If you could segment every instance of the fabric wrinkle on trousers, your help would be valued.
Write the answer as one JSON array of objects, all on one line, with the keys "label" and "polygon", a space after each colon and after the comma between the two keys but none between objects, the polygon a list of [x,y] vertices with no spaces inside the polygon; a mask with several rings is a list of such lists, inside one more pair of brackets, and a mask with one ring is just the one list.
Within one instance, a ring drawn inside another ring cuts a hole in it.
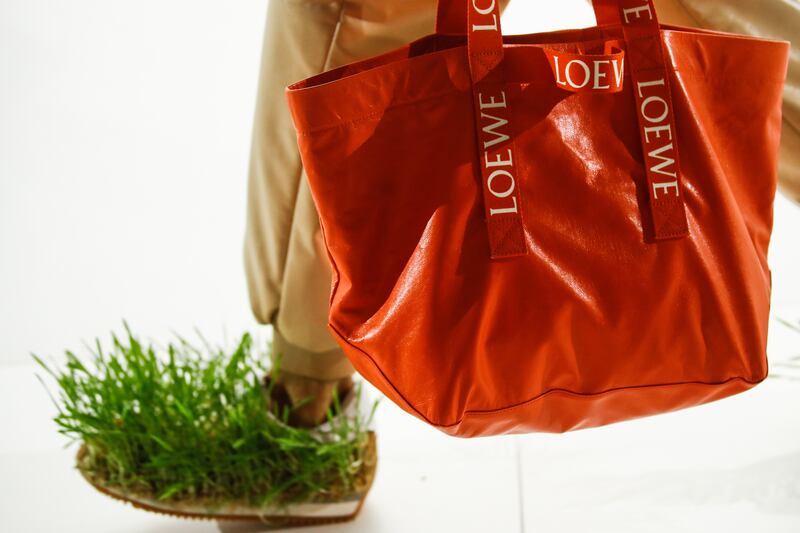
[{"label": "fabric wrinkle on trousers", "polygon": [[280,367],[288,372],[318,379],[340,379],[355,371],[327,328],[332,272],[322,237],[318,218],[298,152],[296,137],[284,92],[287,85],[332,68],[389,51],[434,31],[436,0],[270,0],[268,6],[251,148],[244,248],[244,261],[250,304],[257,323],[273,325],[272,358],[280,357]]}]

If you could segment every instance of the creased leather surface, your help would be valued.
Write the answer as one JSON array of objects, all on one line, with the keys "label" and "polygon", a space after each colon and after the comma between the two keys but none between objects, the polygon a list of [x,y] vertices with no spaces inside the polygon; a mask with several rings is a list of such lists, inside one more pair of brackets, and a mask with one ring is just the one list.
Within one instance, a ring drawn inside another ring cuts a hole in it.
[{"label": "creased leather surface", "polygon": [[672,241],[644,242],[647,206],[642,151],[630,78],[618,94],[570,93],[556,88],[541,43],[571,51],[622,35],[617,26],[543,34],[504,37],[504,65],[514,117],[515,139],[527,255],[499,261],[489,259],[464,38],[432,35],[388,54],[330,71],[289,86],[287,92],[301,152],[334,271],[329,326],[357,370],[407,411],[448,433],[462,437],[536,431],[562,432],[696,405],[745,390],[767,377],[766,342],[771,283],[767,260],[775,190],[782,85],[786,71],[788,43],[662,26],[665,48],[673,67],[670,80],[680,154],[689,237]]}]

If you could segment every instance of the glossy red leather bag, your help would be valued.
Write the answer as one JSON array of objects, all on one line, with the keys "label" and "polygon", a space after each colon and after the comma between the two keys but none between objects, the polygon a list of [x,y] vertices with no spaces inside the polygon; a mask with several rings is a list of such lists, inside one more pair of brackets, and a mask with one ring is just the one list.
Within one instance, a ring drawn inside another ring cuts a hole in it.
[{"label": "glossy red leather bag", "polygon": [[597,27],[540,34],[501,36],[498,5],[492,0],[440,1],[436,33],[382,55],[334,69],[288,86],[286,93],[333,272],[329,328],[357,370],[406,411],[449,434],[466,437],[538,431],[561,432],[674,410],[719,399],[751,388],[767,376],[766,345],[771,282],[767,259],[775,189],[782,89],[787,67],[788,43],[658,24],[651,0],[596,0]]}]

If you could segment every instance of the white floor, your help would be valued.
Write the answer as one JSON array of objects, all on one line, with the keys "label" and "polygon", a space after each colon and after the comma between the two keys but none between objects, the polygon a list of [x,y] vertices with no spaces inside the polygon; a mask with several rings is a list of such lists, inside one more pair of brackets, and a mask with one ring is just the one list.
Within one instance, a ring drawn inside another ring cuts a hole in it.
[{"label": "white floor", "polygon": [[[248,307],[241,256],[249,136],[265,7],[265,1],[179,0],[1,0],[0,5],[0,361],[0,532],[153,532],[216,531],[215,525],[152,516],[108,499],[91,490],[72,467],[74,448],[66,449],[51,420],[53,408],[33,373],[29,352],[58,359],[65,349],[81,350],[83,343],[121,330],[123,318],[145,337],[166,340],[173,331],[189,335],[196,325],[211,341],[228,343],[245,330],[266,332],[254,323]],[[785,364],[800,357],[800,337],[778,320],[800,321],[800,210],[779,196],[771,256],[774,286],[770,355],[772,378],[746,394],[683,412],[569,434],[461,440],[443,436],[383,401],[378,420],[380,463],[375,486],[357,523],[314,531],[397,532],[751,532],[800,532],[800,371]],[[503,19],[509,34],[591,24],[590,12],[582,0],[513,3]]]},{"label": "white floor", "polygon": [[[465,440],[448,437],[418,422],[384,399],[378,412],[379,464],[376,481],[362,512],[354,523],[317,528],[313,531],[392,532],[578,532],[609,533],[740,532],[797,533],[800,523],[800,374],[775,369],[772,377],[752,391],[723,401],[667,415],[561,435],[527,435]],[[73,467],[74,446],[66,450],[50,419],[53,409],[28,364],[0,369],[0,428],[0,532],[146,532],[219,531],[214,523],[186,521],[147,514],[100,495],[87,485]],[[793,352],[777,346],[772,354],[800,356],[800,336],[782,332],[786,345],[795,347]]]}]

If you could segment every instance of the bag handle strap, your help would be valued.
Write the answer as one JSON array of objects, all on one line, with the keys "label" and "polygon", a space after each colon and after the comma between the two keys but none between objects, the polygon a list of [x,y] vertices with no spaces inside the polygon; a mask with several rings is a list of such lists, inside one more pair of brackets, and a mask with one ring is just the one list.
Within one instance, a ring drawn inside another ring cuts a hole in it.
[{"label": "bag handle strap", "polygon": [[[628,67],[633,85],[648,192],[653,241],[658,241],[683,237],[689,233],[682,192],[673,105],[669,85],[670,66],[665,53],[653,0],[594,0],[593,4],[599,24],[622,24]],[[506,125],[512,118],[506,96],[502,66],[503,50],[498,0],[438,0],[436,33],[467,33],[467,46],[475,107],[476,129],[483,144],[491,143],[495,150],[485,152],[481,164],[484,186],[484,196],[492,257],[505,257],[527,253],[519,210],[520,199],[513,194],[515,187],[513,175],[508,176],[509,186],[500,188],[504,198],[514,199],[513,205],[503,207],[503,217],[492,218],[491,205],[497,203],[496,181],[499,170],[489,164],[512,159],[513,139],[495,136],[499,124]],[[502,224],[494,221],[504,219]]]},{"label": "bag handle strap", "polygon": [[521,214],[522,206],[517,184],[516,159],[514,152],[513,115],[509,106],[513,96],[510,91],[516,91],[515,86],[506,86],[503,68],[503,53],[499,0],[457,0],[457,4],[465,8],[469,2],[469,9],[466,15],[469,66],[472,83],[474,118],[477,135],[479,163],[481,169],[483,200],[491,256],[493,260],[525,255],[528,251]]},{"label": "bag handle strap", "polygon": [[621,23],[627,51],[627,59],[636,103],[644,165],[648,188],[649,205],[652,222],[653,239],[658,241],[684,237],[688,235],[688,227],[682,187],[674,109],[670,87],[670,75],[672,68],[666,54],[653,0],[618,0],[618,15]]},{"label": "bag handle strap", "polygon": [[609,25],[616,25],[620,23],[619,6],[618,0],[592,0],[592,5],[597,23],[598,26]]}]

